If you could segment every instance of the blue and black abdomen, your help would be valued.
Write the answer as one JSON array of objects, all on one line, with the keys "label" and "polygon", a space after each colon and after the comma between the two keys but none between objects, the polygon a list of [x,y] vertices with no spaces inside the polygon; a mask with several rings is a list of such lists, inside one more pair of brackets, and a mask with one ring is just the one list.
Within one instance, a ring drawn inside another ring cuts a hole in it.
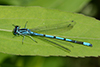
[{"label": "blue and black abdomen", "polygon": [[82,44],[88,46],[92,46],[92,44],[85,42],[77,41],[73,40],[60,37],[49,35],[42,34],[34,33],[34,35],[47,37],[49,38],[53,38],[66,41],[75,43]]}]

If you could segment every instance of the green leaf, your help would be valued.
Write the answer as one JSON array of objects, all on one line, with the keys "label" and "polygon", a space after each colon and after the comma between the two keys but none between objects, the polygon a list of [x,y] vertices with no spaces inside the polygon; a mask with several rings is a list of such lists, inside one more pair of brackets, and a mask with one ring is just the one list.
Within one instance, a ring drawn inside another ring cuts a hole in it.
[{"label": "green leaf", "polygon": [[[1,12],[0,19],[0,52],[12,54],[17,55],[32,55],[49,56],[71,56],[76,57],[93,56],[98,56],[99,54],[100,48],[99,50],[100,44],[99,46],[100,40],[99,42],[100,36],[100,31],[99,33],[100,25],[100,21],[97,20],[91,17],[88,17],[80,14],[67,12],[63,12],[63,11],[47,9],[39,7],[15,7],[11,6],[11,7],[4,6],[0,6],[0,14]],[[84,46],[84,45],[67,42],[53,39],[48,39],[54,42],[50,42],[47,40],[45,40],[49,38],[44,38],[36,36],[33,36],[34,40],[35,40],[39,43],[36,43],[28,37],[25,37],[24,44],[22,44],[22,38],[24,38],[20,36],[12,38],[14,36],[11,31],[14,29],[14,25],[13,27],[12,24],[21,26],[21,28],[23,28],[27,20],[28,22],[26,27],[30,29],[33,28],[33,29],[37,27],[45,26],[45,24],[49,25],[66,22],[70,21],[74,21],[75,23],[74,27],[70,30],[68,31],[67,32],[65,28],[65,32],[61,33],[60,34],[61,29],[60,31],[55,33],[56,36],[59,36],[75,40],[79,41],[88,42],[94,45],[93,46],[93,47]],[[63,50],[62,46],[61,48],[57,46],[53,43],[56,43],[60,45],[65,47],[71,51],[72,52],[68,52],[68,50]]]}]

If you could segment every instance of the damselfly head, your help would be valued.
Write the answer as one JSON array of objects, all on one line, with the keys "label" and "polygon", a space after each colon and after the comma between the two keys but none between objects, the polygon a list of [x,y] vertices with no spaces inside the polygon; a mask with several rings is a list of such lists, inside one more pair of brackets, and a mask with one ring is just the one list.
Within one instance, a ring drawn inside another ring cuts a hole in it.
[{"label": "damselfly head", "polygon": [[19,26],[15,26],[13,23],[14,28],[15,27],[13,31],[12,31],[14,35],[18,35],[18,30],[21,28]]},{"label": "damselfly head", "polygon": [[21,27],[13,24],[11,25],[15,27],[15,28],[19,27],[19,28]]}]

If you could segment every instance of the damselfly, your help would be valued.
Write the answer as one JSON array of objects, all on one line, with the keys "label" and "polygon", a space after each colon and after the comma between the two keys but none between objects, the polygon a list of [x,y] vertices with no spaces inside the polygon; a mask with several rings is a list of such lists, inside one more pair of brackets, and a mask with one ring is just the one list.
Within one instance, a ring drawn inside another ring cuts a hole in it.
[{"label": "damselfly", "polygon": [[[13,29],[13,33],[16,37],[17,34],[18,36],[21,35],[23,36],[22,44],[23,43],[25,36],[29,36],[34,42],[38,42],[36,41],[31,37],[34,36],[40,36],[49,38],[53,38],[61,40],[70,42],[84,45],[89,46],[93,47],[91,46],[93,45],[87,42],[83,42],[69,39],[56,36],[49,35],[45,34],[42,34],[34,32],[29,29],[26,28],[27,23],[26,21],[25,27],[20,29],[20,26],[18,26],[12,25],[15,26],[14,31]],[[68,24],[69,27],[71,24]],[[49,29],[52,30],[54,29]],[[73,21],[72,20],[72,22],[73,22]],[[44,31],[45,31],[45,30],[44,29]]]}]

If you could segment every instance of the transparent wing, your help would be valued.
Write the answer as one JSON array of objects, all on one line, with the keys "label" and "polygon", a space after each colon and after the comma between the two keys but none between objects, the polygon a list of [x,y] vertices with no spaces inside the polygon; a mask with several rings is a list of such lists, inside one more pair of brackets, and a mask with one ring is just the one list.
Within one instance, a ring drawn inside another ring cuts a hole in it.
[{"label": "transparent wing", "polygon": [[[66,44],[68,46],[68,43],[67,42],[65,44],[63,42],[62,43],[58,43],[62,41],[57,42],[57,40],[54,40],[54,39],[53,40],[51,38],[41,37],[41,36],[37,37],[38,39],[41,39],[43,41],[47,42],[48,43],[65,51],[67,51],[67,52],[71,52],[71,50],[66,47]],[[62,44],[63,44],[63,45]],[[63,45],[64,45],[64,46]],[[71,45],[72,46],[72,45]]]},{"label": "transparent wing", "polygon": [[74,27],[75,23],[74,21],[69,21],[71,22],[65,22],[54,24],[47,24],[49,23],[44,24],[44,26],[43,27],[39,26],[37,28],[31,29],[30,28],[31,31],[40,33],[45,34],[56,35],[56,34],[65,32],[70,30]]}]

